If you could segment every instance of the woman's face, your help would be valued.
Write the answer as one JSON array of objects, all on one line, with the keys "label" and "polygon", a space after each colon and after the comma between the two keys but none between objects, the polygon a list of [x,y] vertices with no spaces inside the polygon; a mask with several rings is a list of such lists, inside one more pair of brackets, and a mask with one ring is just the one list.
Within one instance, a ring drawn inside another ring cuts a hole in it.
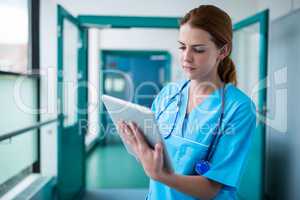
[{"label": "woman's face", "polygon": [[179,34],[179,48],[181,52],[180,58],[183,69],[188,78],[192,80],[196,80],[209,81],[217,76],[217,67],[219,63],[220,55],[220,50],[216,46],[212,39],[211,35],[206,31],[198,28],[193,28],[187,23],[180,27]]}]

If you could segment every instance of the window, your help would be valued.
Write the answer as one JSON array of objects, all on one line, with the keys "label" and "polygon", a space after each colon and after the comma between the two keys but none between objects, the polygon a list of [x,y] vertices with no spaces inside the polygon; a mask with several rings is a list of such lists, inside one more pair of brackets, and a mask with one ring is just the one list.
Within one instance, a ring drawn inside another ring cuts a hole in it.
[{"label": "window", "polygon": [[[39,104],[39,80],[30,76],[22,76],[20,79],[20,74],[30,75],[31,70],[39,68],[39,14],[39,0],[0,0],[0,90],[1,92],[0,97],[1,101],[0,108],[1,112],[10,114],[8,115],[3,115],[0,121],[0,135],[4,135],[13,131],[33,125],[39,120],[39,116],[28,111],[27,108],[37,109]],[[38,130],[32,130],[23,134],[13,137],[9,140],[0,141],[0,197],[12,188],[30,173],[40,171]],[[19,83],[19,89],[15,90]],[[13,76],[8,75],[13,73]]]},{"label": "window", "polygon": [[0,28],[1,26],[0,35],[0,71],[20,73],[25,73],[27,74],[31,67],[29,67],[31,63],[29,55],[31,50],[30,39],[30,22],[29,7],[30,0],[0,0]]}]

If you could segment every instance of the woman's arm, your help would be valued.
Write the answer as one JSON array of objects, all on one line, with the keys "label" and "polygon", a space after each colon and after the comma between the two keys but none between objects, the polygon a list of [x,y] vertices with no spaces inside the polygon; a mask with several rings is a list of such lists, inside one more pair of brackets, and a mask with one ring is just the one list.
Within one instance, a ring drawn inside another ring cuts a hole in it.
[{"label": "woman's arm", "polygon": [[180,175],[172,173],[173,174],[168,174],[158,178],[157,181],[159,181],[177,190],[195,197],[202,199],[211,199],[218,193],[222,186],[222,184],[213,181],[206,178],[202,176],[188,176]]},{"label": "woman's arm", "polygon": [[178,175],[172,172],[167,172],[163,167],[163,148],[161,144],[156,144],[154,149],[150,148],[137,126],[133,123],[127,124],[123,122],[118,125],[122,137],[132,148],[138,157],[143,167],[146,174],[153,179],[163,183],[177,190],[192,196],[203,199],[210,199],[214,197],[222,187],[222,184],[213,181],[206,178],[202,176],[190,176]]}]

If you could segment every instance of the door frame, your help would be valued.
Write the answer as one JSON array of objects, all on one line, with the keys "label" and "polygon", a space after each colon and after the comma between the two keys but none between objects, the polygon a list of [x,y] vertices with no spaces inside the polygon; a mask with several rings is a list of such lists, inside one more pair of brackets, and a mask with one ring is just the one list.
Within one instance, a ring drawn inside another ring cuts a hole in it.
[{"label": "door frame", "polygon": [[81,112],[77,112],[77,116],[78,116],[76,125],[74,125],[79,134],[77,134],[80,141],[80,145],[83,158],[80,162],[82,167],[82,184],[76,193],[75,191],[73,196],[75,196],[84,192],[85,188],[86,171],[85,166],[85,137],[86,132],[85,127],[78,123],[87,122],[87,96],[88,92],[86,82],[87,84],[87,53],[88,35],[87,28],[82,26],[77,18],[75,17],[60,5],[57,5],[57,42],[58,46],[57,59],[57,90],[58,118],[59,118],[57,130],[58,151],[57,153],[58,157],[57,168],[57,183],[58,195],[60,195],[59,192],[67,188],[67,186],[61,182],[66,178],[63,172],[64,159],[63,155],[63,151],[69,148],[73,148],[64,141],[62,136],[64,132],[64,121],[65,117],[63,114],[63,73],[63,45],[64,37],[63,39],[64,27],[63,23],[65,19],[69,21],[78,27],[80,47],[78,47],[78,53],[77,62],[78,72],[77,72],[80,76],[77,80],[78,85],[77,90],[78,95],[77,108],[81,110]]},{"label": "door frame", "polygon": [[261,170],[259,175],[261,181],[261,185],[259,193],[260,193],[260,199],[264,199],[265,187],[265,178],[264,176],[266,168],[265,167],[266,140],[266,128],[265,124],[266,116],[267,90],[266,86],[267,86],[268,57],[268,46],[269,24],[269,10],[267,9],[243,20],[233,25],[233,32],[238,31],[242,29],[257,23],[259,24],[259,35],[260,33],[259,42],[259,79],[258,104],[256,114],[258,117],[258,122],[257,129],[263,134],[258,136],[259,138],[254,139],[258,139],[261,144],[261,150],[260,155],[262,155],[260,160],[261,166]]},{"label": "door frame", "polygon": [[[180,23],[179,23],[181,18],[177,17],[157,17],[125,16],[111,16],[91,15],[79,15],[78,18],[79,22],[84,26],[88,27],[109,28],[149,28],[172,29],[176,29],[176,30],[180,27]],[[169,71],[165,74],[169,76],[165,80],[170,82],[171,78],[171,67],[169,67]],[[101,65],[100,78],[100,83],[103,82],[102,66]],[[98,140],[95,144],[99,142],[103,133],[100,132],[99,134]],[[101,110],[103,110],[102,105],[100,105],[100,111],[99,116],[101,116]],[[100,86],[101,91],[103,91],[103,83]],[[99,117],[99,123],[102,123],[101,117]]]},{"label": "door frame", "polygon": [[109,28],[158,28],[173,29],[177,29],[179,28],[179,24],[180,18],[178,17],[146,17],[134,16],[136,17],[130,16],[112,16],[90,15],[79,15],[78,18],[80,23],[85,25],[86,26],[90,27]]}]

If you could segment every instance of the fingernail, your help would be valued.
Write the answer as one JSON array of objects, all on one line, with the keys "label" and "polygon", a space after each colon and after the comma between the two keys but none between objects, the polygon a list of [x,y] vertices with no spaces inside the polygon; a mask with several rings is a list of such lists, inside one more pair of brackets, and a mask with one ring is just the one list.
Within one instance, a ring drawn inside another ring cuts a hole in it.
[{"label": "fingernail", "polygon": [[161,143],[158,143],[160,149],[161,148],[162,150],[163,147]]}]

